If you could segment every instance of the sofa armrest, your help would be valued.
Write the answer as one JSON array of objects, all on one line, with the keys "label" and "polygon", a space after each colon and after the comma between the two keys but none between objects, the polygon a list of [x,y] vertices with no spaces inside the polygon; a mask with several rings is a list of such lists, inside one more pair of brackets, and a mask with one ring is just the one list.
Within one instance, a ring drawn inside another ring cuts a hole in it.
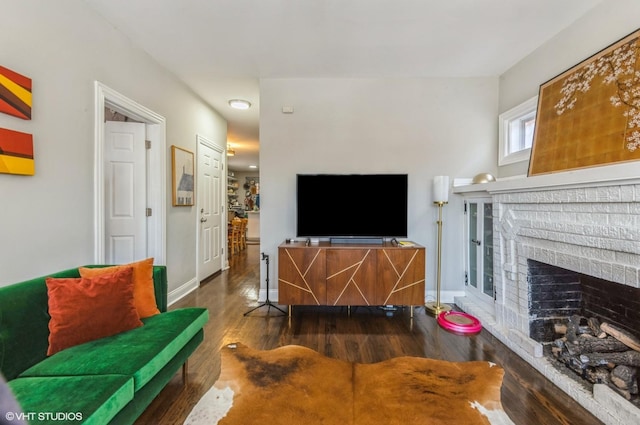
[{"label": "sofa armrest", "polygon": [[166,266],[154,265],[153,270],[153,274],[154,286],[156,302],[158,309],[162,312],[167,311],[168,295],[168,288]]}]

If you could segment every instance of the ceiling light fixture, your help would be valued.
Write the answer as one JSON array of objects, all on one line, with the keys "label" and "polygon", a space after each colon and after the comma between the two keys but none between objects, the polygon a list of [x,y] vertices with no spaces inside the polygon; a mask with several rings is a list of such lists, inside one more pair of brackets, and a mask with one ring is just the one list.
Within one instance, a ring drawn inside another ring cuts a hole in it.
[{"label": "ceiling light fixture", "polygon": [[235,151],[231,146],[229,143],[227,146],[227,156],[233,156],[235,155]]},{"label": "ceiling light fixture", "polygon": [[250,108],[251,104],[249,101],[240,99],[230,99],[228,103],[232,108],[236,109],[245,110]]}]

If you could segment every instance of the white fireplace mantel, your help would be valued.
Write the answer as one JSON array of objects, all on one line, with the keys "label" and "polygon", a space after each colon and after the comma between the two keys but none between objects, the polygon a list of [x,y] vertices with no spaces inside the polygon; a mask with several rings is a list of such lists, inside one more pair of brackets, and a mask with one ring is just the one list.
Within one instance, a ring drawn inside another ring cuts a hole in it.
[{"label": "white fireplace mantel", "polygon": [[[593,187],[608,186],[612,184],[630,185],[635,184],[640,184],[640,161],[631,162],[601,167],[595,167],[568,171],[564,172],[527,177],[523,176],[510,177],[487,183],[466,185],[453,188],[453,193],[462,195],[475,192],[498,193],[521,192],[582,187]],[[640,198],[635,200],[640,202]]]}]

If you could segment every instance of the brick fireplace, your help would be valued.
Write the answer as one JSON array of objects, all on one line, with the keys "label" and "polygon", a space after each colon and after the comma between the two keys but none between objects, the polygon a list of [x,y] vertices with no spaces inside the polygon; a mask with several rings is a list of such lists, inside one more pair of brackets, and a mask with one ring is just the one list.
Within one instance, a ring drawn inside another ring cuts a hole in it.
[{"label": "brick fireplace", "polygon": [[[456,298],[456,304],[464,310],[480,317],[484,327],[605,423],[619,425],[640,422],[640,410],[605,385],[595,384],[592,389],[576,382],[557,370],[543,354],[543,344],[550,325],[537,326],[544,322],[544,306],[552,306],[569,311],[580,308],[576,296],[584,298],[584,291],[578,295],[577,289],[585,280],[597,291],[604,285],[618,285],[621,290],[632,290],[633,295],[640,293],[640,178],[627,178],[595,183],[572,180],[575,176],[571,174],[564,182],[558,182],[558,177],[547,176],[491,183],[484,188],[492,197],[494,216],[494,281],[496,292],[495,304],[489,307],[470,296]],[[561,277],[562,287],[547,288],[542,292],[560,292],[565,298],[547,303],[540,299],[535,299],[537,289],[531,287],[530,264],[552,267]],[[634,329],[636,325],[623,316],[614,318],[628,329]]]}]

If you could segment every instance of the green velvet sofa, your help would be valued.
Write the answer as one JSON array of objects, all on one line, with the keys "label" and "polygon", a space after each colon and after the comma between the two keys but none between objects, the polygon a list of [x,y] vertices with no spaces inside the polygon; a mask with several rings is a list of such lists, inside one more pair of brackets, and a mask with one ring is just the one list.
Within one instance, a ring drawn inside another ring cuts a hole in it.
[{"label": "green velvet sofa", "polygon": [[[186,308],[167,311],[167,276],[165,266],[153,266],[153,275],[156,303],[161,313],[142,320],[143,326],[118,334],[71,347],[47,357],[49,323],[47,289],[44,277],[0,287],[0,369],[22,409],[21,416],[31,424],[83,423],[88,424],[132,424],[137,419],[156,396],[186,362],[188,358],[203,340],[203,327],[208,319],[208,310],[201,308]],[[47,275],[56,278],[79,277],[78,268]],[[4,418],[7,412],[0,412]]]}]

